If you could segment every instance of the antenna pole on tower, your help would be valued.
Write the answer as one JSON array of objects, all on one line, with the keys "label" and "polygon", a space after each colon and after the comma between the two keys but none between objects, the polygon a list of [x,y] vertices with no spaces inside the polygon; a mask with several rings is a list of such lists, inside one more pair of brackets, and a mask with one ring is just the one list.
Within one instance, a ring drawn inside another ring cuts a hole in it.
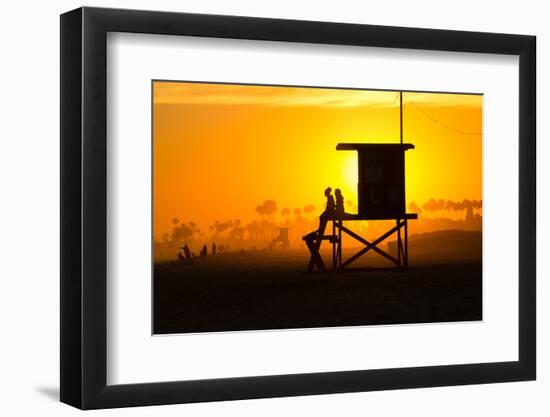
[{"label": "antenna pole on tower", "polygon": [[403,144],[403,93],[404,92],[400,91],[400,143]]}]

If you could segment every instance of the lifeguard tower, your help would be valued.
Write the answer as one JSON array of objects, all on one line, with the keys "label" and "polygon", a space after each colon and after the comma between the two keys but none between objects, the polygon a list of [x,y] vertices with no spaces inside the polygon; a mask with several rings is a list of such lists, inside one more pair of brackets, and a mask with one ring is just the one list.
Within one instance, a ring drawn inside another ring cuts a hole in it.
[{"label": "lifeguard tower", "polygon": [[[405,154],[407,150],[414,149],[414,145],[403,143],[402,93],[400,93],[400,143],[341,143],[336,146],[337,151],[356,151],[358,158],[358,181],[357,185],[358,203],[358,214],[336,215],[328,220],[332,222],[332,235],[326,235],[324,230],[320,233],[314,232],[302,237],[311,253],[308,271],[312,271],[316,268],[322,271],[327,270],[319,251],[322,243],[325,239],[332,244],[332,270],[339,270],[344,269],[371,250],[382,256],[400,268],[408,268],[408,221],[419,217],[416,213],[406,213],[405,184]],[[345,223],[352,221],[379,221],[395,220],[395,225],[375,240],[371,242],[346,227]],[[345,261],[342,257],[342,234],[348,235],[365,246]],[[393,234],[397,234],[397,257],[393,256],[378,246]]]},{"label": "lifeguard tower", "polygon": [[269,248],[270,249],[274,249],[279,247],[283,249],[288,249],[290,245],[289,236],[289,228],[287,227],[278,227],[279,235],[270,243]]}]

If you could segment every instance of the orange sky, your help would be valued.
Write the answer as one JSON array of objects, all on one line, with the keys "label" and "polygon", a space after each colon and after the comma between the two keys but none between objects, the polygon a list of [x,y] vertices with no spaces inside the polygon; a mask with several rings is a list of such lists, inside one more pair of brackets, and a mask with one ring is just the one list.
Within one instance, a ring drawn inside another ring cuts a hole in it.
[{"label": "orange sky", "polygon": [[[336,151],[335,147],[339,142],[399,143],[399,93],[358,90],[232,85],[196,83],[153,82],[153,134],[154,238],[158,239],[172,228],[171,219],[176,217],[185,222],[194,221],[204,228],[217,220],[240,219],[243,223],[259,218],[254,207],[268,199],[276,200],[279,210],[314,204],[320,213],[323,206],[323,191],[325,187],[341,188],[346,199],[356,200],[356,152]],[[407,201],[422,204],[432,197],[449,200],[482,199],[482,95],[404,93],[404,142],[414,144],[417,149],[406,152],[406,183]]]}]

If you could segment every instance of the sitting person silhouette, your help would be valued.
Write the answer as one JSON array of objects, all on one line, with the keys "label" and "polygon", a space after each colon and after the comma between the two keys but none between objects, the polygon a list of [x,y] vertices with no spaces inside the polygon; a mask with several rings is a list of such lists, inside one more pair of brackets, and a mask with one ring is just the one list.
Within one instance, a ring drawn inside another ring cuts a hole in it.
[{"label": "sitting person silhouette", "polygon": [[344,218],[346,214],[345,212],[344,205],[344,198],[340,189],[336,189],[335,191],[336,201],[335,214],[335,218],[340,219]]},{"label": "sitting person silhouette", "polygon": [[334,198],[331,193],[332,193],[331,187],[326,187],[324,194],[327,200],[325,211],[320,215],[319,222],[319,227],[317,233],[318,237],[323,237],[324,233],[327,223],[329,219],[334,218],[335,214],[335,203]]}]

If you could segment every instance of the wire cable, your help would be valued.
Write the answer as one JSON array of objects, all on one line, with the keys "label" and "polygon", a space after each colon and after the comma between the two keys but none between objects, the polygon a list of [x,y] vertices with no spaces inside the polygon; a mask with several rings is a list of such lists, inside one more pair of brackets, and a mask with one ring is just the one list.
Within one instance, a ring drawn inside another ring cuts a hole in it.
[{"label": "wire cable", "polygon": [[398,92],[395,99],[394,100],[394,104],[393,102],[394,106],[396,104],[398,99],[400,95],[400,93]]},{"label": "wire cable", "polygon": [[483,134],[480,132],[470,132],[455,128],[454,128],[443,123],[431,116],[416,103],[409,98],[407,98],[407,102],[411,103],[412,104],[421,112],[427,117],[435,123],[446,129],[462,134],[467,135],[477,136],[481,136]]}]

